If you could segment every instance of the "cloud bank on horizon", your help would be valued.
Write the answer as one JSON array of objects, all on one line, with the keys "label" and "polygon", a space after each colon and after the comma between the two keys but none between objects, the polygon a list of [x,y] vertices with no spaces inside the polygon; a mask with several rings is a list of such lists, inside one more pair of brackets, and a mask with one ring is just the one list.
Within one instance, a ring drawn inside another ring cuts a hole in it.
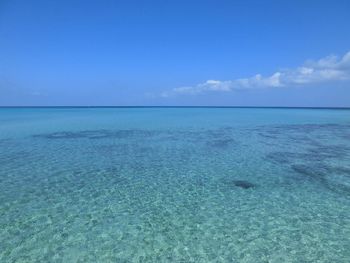
[{"label": "cloud bank on horizon", "polygon": [[350,80],[350,51],[341,57],[334,55],[327,56],[316,61],[308,60],[302,66],[292,69],[286,69],[278,71],[270,75],[265,77],[260,74],[247,78],[240,78],[232,80],[208,80],[202,83],[192,86],[177,87],[169,91],[165,91],[160,94],[163,98],[187,94],[194,95],[206,92],[228,92],[236,90],[250,89],[273,88],[300,86],[305,86],[313,84],[318,84],[335,81],[341,81]]}]

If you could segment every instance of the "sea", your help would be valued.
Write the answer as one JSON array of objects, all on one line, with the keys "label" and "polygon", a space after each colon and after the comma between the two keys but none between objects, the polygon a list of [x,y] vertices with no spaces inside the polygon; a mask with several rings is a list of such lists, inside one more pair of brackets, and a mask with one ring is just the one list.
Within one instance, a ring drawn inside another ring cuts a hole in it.
[{"label": "sea", "polygon": [[302,108],[172,107],[17,107],[0,109],[0,262],[187,262],[297,262],[350,262],[350,109]]}]

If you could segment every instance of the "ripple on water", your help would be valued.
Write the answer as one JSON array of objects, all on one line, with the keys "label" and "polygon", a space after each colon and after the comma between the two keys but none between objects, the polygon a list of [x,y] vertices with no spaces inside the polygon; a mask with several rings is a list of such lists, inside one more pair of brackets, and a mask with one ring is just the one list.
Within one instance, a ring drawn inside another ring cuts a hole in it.
[{"label": "ripple on water", "polygon": [[350,258],[348,237],[350,233],[349,199],[347,194],[349,187],[349,168],[346,164],[349,157],[349,144],[340,137],[348,132],[348,127],[343,125],[302,125],[259,127],[255,129],[211,126],[185,129],[173,128],[148,130],[141,125],[136,129],[124,128],[71,131],[68,126],[64,132],[41,133],[6,146],[7,151],[0,151],[0,245],[0,262],[285,262],[346,262]]}]

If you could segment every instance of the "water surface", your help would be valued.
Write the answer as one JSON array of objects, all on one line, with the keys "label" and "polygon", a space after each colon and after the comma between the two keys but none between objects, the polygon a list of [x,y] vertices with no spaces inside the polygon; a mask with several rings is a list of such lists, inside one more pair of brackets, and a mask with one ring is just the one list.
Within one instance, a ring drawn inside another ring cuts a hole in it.
[{"label": "water surface", "polygon": [[350,262],[350,110],[317,109],[157,108],[1,108],[0,112],[0,262]]}]

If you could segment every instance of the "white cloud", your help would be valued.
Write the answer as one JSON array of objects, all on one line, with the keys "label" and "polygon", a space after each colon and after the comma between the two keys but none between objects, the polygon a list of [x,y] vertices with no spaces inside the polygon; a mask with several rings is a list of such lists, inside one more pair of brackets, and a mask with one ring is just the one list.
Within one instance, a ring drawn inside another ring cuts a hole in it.
[{"label": "white cloud", "polygon": [[227,92],[235,90],[247,89],[274,88],[296,86],[304,86],[312,84],[318,84],[326,82],[350,80],[350,51],[342,57],[338,57],[334,55],[328,56],[317,61],[308,61],[298,68],[278,71],[269,76],[264,77],[260,74],[257,74],[253,77],[222,81],[220,80],[207,80],[206,82],[191,86],[179,87],[162,93],[160,96],[167,97],[179,94],[197,94],[210,91],[216,91]]}]

